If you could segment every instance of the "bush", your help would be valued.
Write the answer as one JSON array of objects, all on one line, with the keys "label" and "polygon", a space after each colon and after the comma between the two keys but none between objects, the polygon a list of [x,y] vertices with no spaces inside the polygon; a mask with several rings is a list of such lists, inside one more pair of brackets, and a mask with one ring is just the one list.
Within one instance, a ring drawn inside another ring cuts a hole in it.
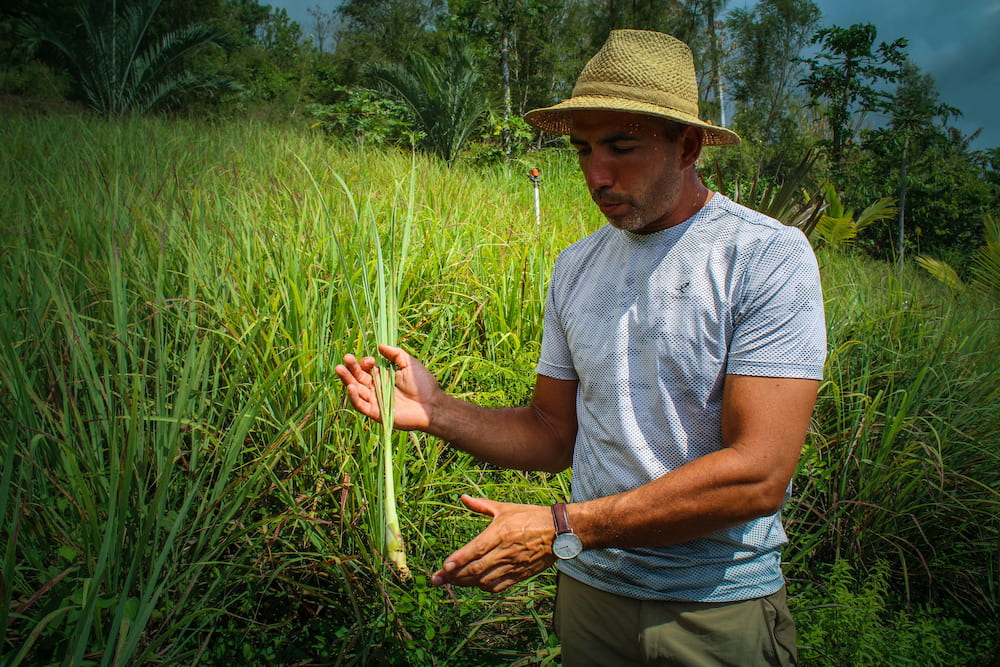
[{"label": "bush", "polygon": [[797,626],[800,660],[805,664],[860,665],[984,665],[989,663],[995,638],[988,628],[971,626],[938,608],[919,606],[908,609],[891,607],[888,598],[889,564],[882,560],[864,577],[858,577],[848,560],[839,560],[827,569],[824,587],[811,587],[791,597],[790,602]]},{"label": "bush", "polygon": [[371,90],[338,88],[338,92],[343,98],[333,104],[315,104],[306,106],[306,111],[315,120],[310,127],[319,128],[333,135],[355,139],[360,146],[408,145],[412,133],[413,123],[409,110],[402,105]]}]

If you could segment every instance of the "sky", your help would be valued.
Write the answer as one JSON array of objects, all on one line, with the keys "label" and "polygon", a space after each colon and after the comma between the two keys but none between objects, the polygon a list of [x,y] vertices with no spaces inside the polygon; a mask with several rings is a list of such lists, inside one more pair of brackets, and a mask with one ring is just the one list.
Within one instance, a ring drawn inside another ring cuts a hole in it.
[{"label": "sky", "polygon": [[[997,118],[1000,107],[1000,0],[814,0],[822,13],[821,25],[847,27],[856,23],[871,23],[877,27],[877,41],[891,42],[903,36],[909,41],[907,49],[911,59],[922,71],[933,75],[943,102],[962,111],[963,115],[950,123],[969,135],[982,127],[980,135],[972,145],[976,150],[1000,146],[1000,123]],[[287,8],[290,18],[299,22],[307,33],[310,21],[307,8],[318,6],[329,12],[337,3],[333,0],[261,0],[274,6]],[[756,0],[728,0],[727,9],[752,6]]]},{"label": "sky", "polygon": [[[814,0],[822,13],[821,25],[847,27],[856,23],[872,23],[877,29],[877,41],[891,42],[900,37],[908,39],[907,52],[912,60],[923,72],[932,74],[943,102],[962,111],[963,115],[949,122],[968,135],[982,127],[982,132],[971,147],[981,149],[1000,146],[1000,123],[997,118],[1000,107],[1000,0]],[[728,7],[752,6],[753,2],[748,0],[730,0]]]}]

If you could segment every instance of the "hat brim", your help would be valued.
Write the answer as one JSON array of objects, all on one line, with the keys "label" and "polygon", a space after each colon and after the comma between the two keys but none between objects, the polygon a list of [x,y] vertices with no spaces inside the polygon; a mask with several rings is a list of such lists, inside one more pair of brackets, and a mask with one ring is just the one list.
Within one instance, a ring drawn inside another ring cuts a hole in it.
[{"label": "hat brim", "polygon": [[666,118],[683,124],[696,126],[703,130],[703,145],[723,146],[740,144],[741,139],[737,133],[701,120],[694,116],[669,108],[623,98],[592,95],[576,96],[552,106],[533,110],[525,114],[524,119],[529,125],[545,131],[566,135],[572,134],[572,112],[586,110],[619,111],[629,113],[636,113]]}]

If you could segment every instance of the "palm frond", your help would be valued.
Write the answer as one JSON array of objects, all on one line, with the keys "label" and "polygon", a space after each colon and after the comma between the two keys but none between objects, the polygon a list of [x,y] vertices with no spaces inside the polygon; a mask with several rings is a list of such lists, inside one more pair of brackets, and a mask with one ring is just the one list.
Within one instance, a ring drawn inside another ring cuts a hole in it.
[{"label": "palm frond", "polygon": [[852,242],[863,229],[878,221],[891,218],[896,214],[895,199],[888,197],[878,199],[856,216],[854,210],[844,206],[832,183],[827,183],[823,188],[827,205],[825,214],[821,216],[815,226],[814,235],[822,242],[835,247]]},{"label": "palm frond", "polygon": [[987,213],[984,218],[986,245],[980,248],[975,258],[972,268],[973,278],[972,282],[979,289],[995,298],[1000,298],[1000,220]]},{"label": "palm frond", "polygon": [[897,214],[898,210],[895,205],[895,199],[891,197],[885,197],[877,200],[863,210],[856,218],[856,224],[859,232],[874,223],[883,220],[892,218]]},{"label": "palm frond", "polygon": [[205,87],[217,87],[221,89],[234,89],[231,80],[219,77],[208,77],[190,72],[165,75],[170,65],[195,49],[208,45],[217,44],[223,34],[210,26],[197,24],[166,34],[154,45],[146,49],[137,57],[129,74],[131,97],[130,107],[144,114],[177,93]]},{"label": "palm frond", "polygon": [[984,228],[985,238],[987,245],[995,245],[1000,244],[1000,220],[992,215],[988,213],[984,215]]},{"label": "palm frond", "polygon": [[[811,196],[803,187],[818,157],[818,152],[810,150],[803,157],[796,166],[778,186],[769,183],[764,189],[754,208],[780,221],[784,224],[797,227],[803,231],[807,237],[811,237],[821,215],[828,205],[821,196]],[[753,198],[759,181],[755,177],[750,196]]]},{"label": "palm frond", "polygon": [[174,94],[194,88],[214,86],[223,89],[234,89],[233,81],[219,77],[187,75],[171,71],[171,66],[187,53],[204,45],[221,43],[224,36],[219,30],[200,24],[190,25],[165,35],[152,45],[147,44],[147,32],[163,0],[141,0],[116,13],[106,0],[76,0],[75,8],[83,38],[79,47],[69,47],[71,36],[61,34],[40,18],[24,21],[19,32],[32,44],[48,43],[54,47],[67,62],[72,75],[91,108],[107,117],[118,116],[132,111],[147,112]]},{"label": "palm frond", "polygon": [[830,215],[821,215],[815,227],[815,235],[824,243],[835,248],[851,242],[857,237],[858,228],[853,217],[849,215],[834,216]]},{"label": "palm frond", "polygon": [[433,61],[421,53],[410,53],[406,67],[395,64],[380,64],[369,67],[366,73],[386,92],[411,110],[424,136],[422,143],[424,148],[442,157],[450,164],[454,161],[488,109],[487,99],[481,92],[482,77],[476,69],[474,55],[468,47],[453,41],[449,43],[449,56],[441,61]]},{"label": "palm frond", "polygon": [[930,274],[930,275],[956,292],[961,292],[965,290],[966,286],[959,276],[955,269],[945,262],[925,255],[921,255],[916,258],[917,264]]}]

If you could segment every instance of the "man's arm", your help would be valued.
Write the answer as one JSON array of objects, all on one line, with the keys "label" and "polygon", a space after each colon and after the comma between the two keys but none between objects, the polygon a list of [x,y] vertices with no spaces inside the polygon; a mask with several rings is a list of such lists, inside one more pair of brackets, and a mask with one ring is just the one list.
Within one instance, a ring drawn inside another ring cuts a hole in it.
[{"label": "man's arm", "polygon": [[[395,427],[405,430],[420,430],[439,437],[482,460],[505,468],[559,472],[571,464],[577,426],[576,413],[576,381],[557,380],[538,374],[530,405],[525,407],[498,409],[483,408],[452,397],[442,391],[433,375],[413,357],[400,348],[380,345],[379,352],[397,366],[396,377]],[[361,413],[375,420],[381,419],[374,389],[375,359],[369,356],[358,360],[352,355],[345,355],[344,364],[337,366],[336,371],[347,389],[350,402]]]},{"label": "man's arm", "polygon": [[773,378],[729,375],[725,380],[722,411],[722,431],[724,448],[695,460],[647,484],[625,493],[569,506],[570,522],[586,548],[621,546],[634,547],[667,545],[691,540],[775,512],[781,507],[788,484],[795,470],[820,384],[816,380]]},{"label": "man's arm", "polygon": [[[636,489],[609,497],[568,505],[570,524],[586,548],[664,546],[700,537],[774,512],[781,506],[787,485],[795,469],[818,390],[818,381],[729,375],[725,381],[722,412],[723,449],[700,458]],[[443,568],[431,578],[434,584],[454,583],[496,592],[539,571],[555,559],[550,555],[554,531],[549,507],[510,505],[462,497],[469,508],[495,517],[489,527],[447,559]]]}]

